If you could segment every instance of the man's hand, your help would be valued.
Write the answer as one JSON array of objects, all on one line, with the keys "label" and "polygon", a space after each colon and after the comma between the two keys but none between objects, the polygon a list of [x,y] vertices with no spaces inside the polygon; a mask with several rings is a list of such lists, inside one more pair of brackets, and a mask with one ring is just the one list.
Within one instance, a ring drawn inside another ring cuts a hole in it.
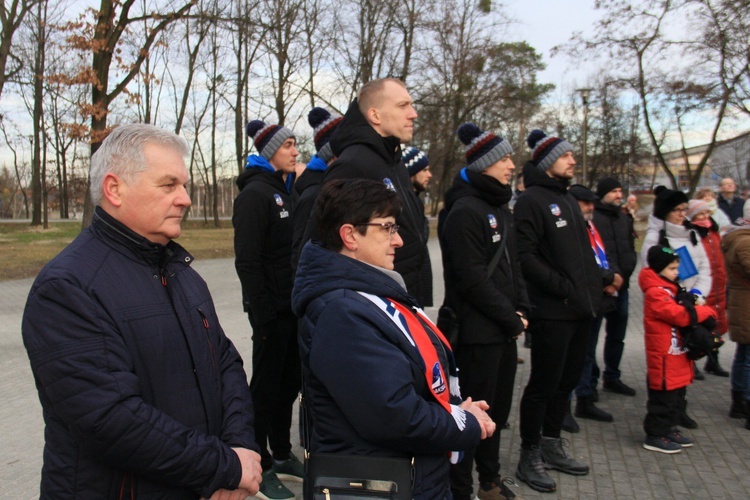
[{"label": "man's hand", "polygon": [[528,321],[525,317],[523,313],[520,311],[516,311],[516,313],[519,317],[521,320],[525,331],[528,327]]},{"label": "man's hand", "polygon": [[[251,450],[243,448],[232,448],[237,455],[241,463],[242,471],[242,475],[239,486],[239,490],[246,490],[250,495],[254,495],[258,492],[262,478],[262,474],[261,459],[259,454]],[[230,497],[234,500],[235,497]]]},{"label": "man's hand", "polygon": [[481,440],[491,436],[495,431],[496,425],[485,411],[489,409],[489,405],[483,400],[474,402],[471,398],[467,398],[459,407],[475,416],[480,425],[481,431]]},{"label": "man's hand", "polygon": [[609,285],[603,288],[603,292],[608,295],[612,296],[616,295],[618,290],[613,286],[615,285]]},{"label": "man's hand", "polygon": [[220,489],[215,492],[210,498],[210,500],[246,500],[247,497],[251,496],[251,494],[248,490],[240,489],[232,490]]},{"label": "man's hand", "polygon": [[614,279],[612,285],[613,286],[614,286],[616,290],[620,290],[622,286],[624,281],[621,275],[617,273],[614,274]]}]

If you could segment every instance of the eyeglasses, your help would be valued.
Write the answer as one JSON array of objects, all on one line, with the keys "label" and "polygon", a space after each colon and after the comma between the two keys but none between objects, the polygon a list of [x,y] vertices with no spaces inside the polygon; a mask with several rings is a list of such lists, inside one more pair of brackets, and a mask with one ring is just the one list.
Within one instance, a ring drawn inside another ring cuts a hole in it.
[{"label": "eyeglasses", "polygon": [[393,237],[399,230],[400,226],[397,224],[390,222],[384,222],[382,223],[360,223],[355,225],[362,226],[375,226],[383,228],[389,232],[389,237]]},{"label": "eyeglasses", "polygon": [[687,213],[688,209],[689,208],[675,208],[671,210],[671,211],[675,213]]}]

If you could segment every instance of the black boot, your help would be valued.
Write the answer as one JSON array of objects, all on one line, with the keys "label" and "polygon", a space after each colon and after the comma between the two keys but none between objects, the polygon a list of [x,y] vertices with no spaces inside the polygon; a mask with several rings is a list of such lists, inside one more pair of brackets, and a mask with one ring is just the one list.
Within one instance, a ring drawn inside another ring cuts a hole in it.
[{"label": "black boot", "polygon": [[694,364],[694,376],[695,380],[703,380],[706,378],[705,377],[698,367],[697,364]]},{"label": "black boot", "polygon": [[556,482],[548,474],[545,468],[542,460],[541,449],[537,446],[532,446],[532,448],[527,450],[522,448],[519,461],[516,472],[517,479],[527,483],[532,489],[542,492],[551,492],[556,490]]},{"label": "black boot", "polygon": [[594,420],[605,422],[612,422],[613,419],[612,415],[601,409],[596,407],[591,397],[578,397],[576,404],[575,417]]},{"label": "black boot", "polygon": [[580,432],[580,428],[573,416],[571,412],[571,402],[569,399],[567,405],[566,413],[563,418],[561,429],[564,431],[571,433],[576,433]]},{"label": "black boot", "polygon": [[729,415],[730,418],[747,418],[748,416],[747,408],[746,408],[744,396],[744,391],[734,391],[734,389],[731,393],[732,400]]},{"label": "black boot", "polygon": [[541,436],[540,447],[542,459],[547,469],[555,469],[568,474],[575,475],[585,475],[589,473],[589,466],[586,464],[577,460],[569,454],[565,448],[568,446],[568,441],[560,438],[552,438]]},{"label": "black boot", "polygon": [[718,356],[718,348],[709,351],[706,357],[706,362],[704,366],[704,371],[722,377],[728,377],[729,373],[720,366]]},{"label": "black boot", "polygon": [[685,397],[683,404],[680,414],[679,419],[679,426],[689,429],[696,429],[698,426],[697,422],[688,416],[686,412],[687,403],[687,399]]}]

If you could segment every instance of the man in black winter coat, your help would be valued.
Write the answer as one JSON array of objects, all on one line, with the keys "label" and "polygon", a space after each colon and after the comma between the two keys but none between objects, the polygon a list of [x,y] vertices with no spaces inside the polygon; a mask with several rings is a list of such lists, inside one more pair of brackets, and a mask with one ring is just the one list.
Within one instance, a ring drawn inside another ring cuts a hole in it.
[{"label": "man in black winter coat", "polygon": [[720,182],[719,189],[718,206],[728,217],[732,224],[737,225],[744,225],[743,213],[744,200],[735,194],[737,189],[735,181],[731,178],[723,178]]},{"label": "man in black winter coat", "polygon": [[[635,236],[633,217],[623,212],[621,207],[623,196],[622,186],[618,180],[612,177],[606,177],[598,180],[596,193],[600,200],[595,203],[594,223],[600,234],[605,246],[610,269],[622,277],[622,285],[619,289],[615,301],[616,308],[604,315],[606,336],[603,353],[604,364],[603,385],[605,390],[619,394],[635,397],[636,391],[621,381],[620,363],[624,349],[624,341],[628,321],[629,281],[637,263],[637,254],[635,248]],[[593,387],[596,387],[599,371],[595,364],[592,382]]]},{"label": "man in black winter coat", "polygon": [[[401,144],[410,142],[413,135],[414,121],[418,116],[413,106],[413,102],[403,82],[392,77],[370,81],[359,90],[358,97],[350,105],[330,143],[332,151],[337,158],[325,172],[323,183],[333,179],[365,178],[382,182],[389,188],[397,192],[403,204],[403,210],[397,221],[404,244],[396,254],[395,270],[402,275],[408,291],[421,305],[426,298],[421,286],[421,274],[426,245],[423,230],[422,220],[419,216],[420,204],[402,160]],[[315,236],[314,222],[309,216],[304,241]]]},{"label": "man in black winter coat", "polygon": [[273,498],[294,498],[294,494],[281,484],[279,478],[302,481],[303,466],[292,453],[290,431],[292,420],[292,408],[301,387],[301,371],[297,340],[297,320],[291,309],[291,293],[293,284],[292,255],[293,213],[291,192],[298,153],[293,132],[285,127],[254,120],[247,124],[247,131],[260,155],[248,155],[246,170],[236,179],[240,192],[234,202],[233,212],[235,267],[241,283],[244,307],[253,330],[253,369],[250,384],[256,414],[255,433],[261,452],[263,478],[260,493],[268,497],[273,492]]},{"label": "man in black winter coat", "polygon": [[[488,412],[493,421],[503,423],[507,421],[511,407],[517,360],[516,338],[526,329],[530,307],[518,259],[513,217],[506,205],[513,195],[510,180],[515,167],[511,158],[512,148],[508,142],[490,132],[484,132],[472,123],[465,123],[458,130],[459,137],[466,146],[467,166],[457,175],[445,196],[445,209],[440,218],[439,235],[443,258],[447,302],[456,311],[460,324],[458,338],[454,345],[462,395],[477,400],[485,400],[489,406]],[[514,498],[501,478],[499,457],[500,433],[496,432],[493,436],[481,442],[476,449],[466,451],[462,460],[451,468],[451,489],[455,500],[467,500],[473,498],[472,464],[476,463],[480,486],[477,499]]]},{"label": "man in black winter coat", "polygon": [[207,285],[190,266],[194,258],[172,239],[180,237],[182,216],[191,203],[185,187],[190,179],[183,159],[190,152],[184,139],[145,123],[116,127],[91,157],[91,198],[96,207],[91,225],[41,271],[30,291],[23,317],[22,333],[37,387],[45,421],[44,463],[41,476],[40,498],[122,498],[196,500],[203,498],[243,499],[256,493],[261,476],[259,455],[255,451],[252,402],[240,356],[220,326]]},{"label": "man in black winter coat", "polygon": [[532,336],[530,377],[522,398],[520,407],[521,455],[516,475],[538,491],[555,491],[556,483],[546,472],[545,467],[576,475],[588,474],[589,467],[569,456],[560,437],[561,426],[568,404],[569,395],[579,381],[586,353],[590,323],[597,314],[603,286],[601,272],[595,260],[578,203],[566,190],[576,167],[572,145],[563,139],[545,135],[541,130],[534,130],[526,141],[532,149],[532,157],[523,170],[526,189],[514,207],[519,257],[532,308],[528,325]]}]

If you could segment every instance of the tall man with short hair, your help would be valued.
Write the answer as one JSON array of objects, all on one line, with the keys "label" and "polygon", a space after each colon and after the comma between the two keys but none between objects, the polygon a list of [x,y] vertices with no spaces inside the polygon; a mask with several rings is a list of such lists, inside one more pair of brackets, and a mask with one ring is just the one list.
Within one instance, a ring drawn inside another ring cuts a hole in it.
[{"label": "tall man with short hair", "polygon": [[520,404],[521,455],[516,476],[538,491],[554,491],[557,483],[546,473],[545,466],[576,475],[588,474],[589,467],[569,456],[560,437],[561,426],[568,404],[569,395],[579,381],[586,352],[590,324],[597,313],[603,284],[601,273],[593,255],[579,206],[567,190],[576,165],[572,145],[563,139],[547,135],[537,129],[529,135],[527,142],[532,149],[532,157],[523,170],[526,189],[514,207],[519,257],[531,304],[529,327],[532,334],[531,373]]},{"label": "tall man with short hair", "polygon": [[743,212],[744,200],[736,194],[737,187],[735,181],[731,178],[723,178],[720,182],[719,189],[718,206],[728,217],[732,224],[737,225],[743,225]]},{"label": "tall man with short hair", "polygon": [[90,173],[92,200],[96,205],[92,224],[42,270],[32,286],[23,316],[22,335],[31,364],[45,420],[45,443],[40,498],[155,498],[188,499],[209,498],[242,499],[257,492],[261,477],[260,460],[254,438],[252,405],[241,358],[219,324],[209,290],[199,275],[190,266],[194,258],[173,240],[181,235],[181,220],[191,201],[185,188],[190,178],[183,159],[188,153],[187,143],[175,134],[143,123],[116,127],[92,156]]}]

